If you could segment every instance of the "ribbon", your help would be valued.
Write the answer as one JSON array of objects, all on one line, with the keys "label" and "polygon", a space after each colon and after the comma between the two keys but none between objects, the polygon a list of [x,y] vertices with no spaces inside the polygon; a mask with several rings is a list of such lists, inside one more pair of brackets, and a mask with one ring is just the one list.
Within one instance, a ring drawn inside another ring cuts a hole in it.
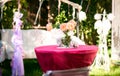
[{"label": "ribbon", "polygon": [[23,51],[22,42],[23,44],[22,39],[21,27],[22,23],[21,18],[23,15],[23,14],[19,12],[15,12],[14,14],[13,23],[13,33],[12,40],[11,40],[13,44],[14,48],[14,52],[11,65],[12,65],[12,76],[24,76],[24,69],[23,60],[22,53]]}]

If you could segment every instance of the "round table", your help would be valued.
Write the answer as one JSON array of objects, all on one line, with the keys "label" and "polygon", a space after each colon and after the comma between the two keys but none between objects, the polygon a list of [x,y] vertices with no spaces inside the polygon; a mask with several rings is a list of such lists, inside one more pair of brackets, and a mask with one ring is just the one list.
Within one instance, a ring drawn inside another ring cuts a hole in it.
[{"label": "round table", "polygon": [[36,56],[39,64],[43,72],[46,72],[50,70],[54,71],[55,70],[65,70],[69,69],[80,68],[90,66],[93,62],[96,56],[97,50],[98,52],[98,47],[94,45],[80,45],[79,47],[75,48],[69,48],[59,47],[55,45],[47,45],[49,46],[44,46],[36,47],[35,50]]}]

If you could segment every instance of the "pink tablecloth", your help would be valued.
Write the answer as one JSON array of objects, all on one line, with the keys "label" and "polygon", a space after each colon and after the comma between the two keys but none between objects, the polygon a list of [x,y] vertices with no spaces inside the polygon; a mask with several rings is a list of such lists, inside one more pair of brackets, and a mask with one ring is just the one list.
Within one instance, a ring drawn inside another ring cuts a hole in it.
[{"label": "pink tablecloth", "polygon": [[36,46],[35,51],[37,58],[37,59],[42,70],[44,72],[45,72],[49,70],[53,70],[51,71],[58,70],[62,70],[71,69],[85,67],[90,66],[93,62],[95,57],[98,50],[98,47],[93,45],[81,45],[77,48],[61,48],[54,45],[50,45],[48,46],[43,46],[37,47]]}]

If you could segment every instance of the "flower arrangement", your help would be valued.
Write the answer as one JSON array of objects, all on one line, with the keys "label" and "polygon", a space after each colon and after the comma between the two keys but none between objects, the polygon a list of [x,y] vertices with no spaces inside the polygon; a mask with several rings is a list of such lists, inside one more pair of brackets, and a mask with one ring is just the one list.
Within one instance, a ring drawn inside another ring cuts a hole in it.
[{"label": "flower arrangement", "polygon": [[[66,15],[65,17],[65,12],[63,11],[64,12],[60,12],[62,13],[55,18],[56,22],[53,26],[52,23],[48,23],[46,26],[47,31],[51,31],[57,41],[59,46],[66,47],[76,47],[82,44],[83,45],[85,45],[85,43],[77,37],[75,36],[74,35],[74,31],[77,24],[73,19],[68,21],[69,22],[65,22],[67,21]],[[78,20],[81,22],[85,20],[86,20],[87,16],[86,18],[86,13],[82,11],[79,11],[79,16]]]},{"label": "flower arrangement", "polygon": [[63,31],[65,35],[64,36],[61,40],[61,45],[60,46],[70,47],[71,45],[71,36],[75,35],[74,34],[74,32],[72,31],[74,31],[76,26],[76,22],[73,20],[68,21],[70,22],[60,24],[60,29]]},{"label": "flower arrangement", "polygon": [[[63,33],[61,33],[62,35],[59,36],[59,39],[57,38],[59,40],[59,46],[61,46],[61,47],[76,47],[78,45],[73,42],[72,39],[74,35],[74,31],[77,23],[74,20],[71,20],[65,23],[62,23],[59,25],[59,29],[58,29],[60,34],[60,31],[62,31]],[[51,30],[53,31],[52,29],[54,28],[53,28],[51,23],[49,23],[46,25],[47,31],[51,31]],[[56,33],[58,33],[58,31],[56,31]],[[55,32],[55,31],[54,32]],[[64,35],[63,34],[64,34]],[[61,36],[61,37],[60,37]]]}]

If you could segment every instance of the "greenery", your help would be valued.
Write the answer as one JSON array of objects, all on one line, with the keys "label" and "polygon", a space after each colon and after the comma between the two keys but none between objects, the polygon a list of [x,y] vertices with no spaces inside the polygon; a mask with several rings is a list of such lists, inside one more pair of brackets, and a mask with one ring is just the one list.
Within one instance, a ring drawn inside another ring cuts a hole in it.
[{"label": "greenery", "polygon": [[[105,8],[108,14],[109,12],[110,14],[112,7],[111,9],[112,5],[112,0],[107,0],[103,1],[99,0],[69,0],[72,1],[81,5],[82,5],[82,11],[86,12],[87,16],[87,20],[85,22],[79,23],[80,27],[79,25],[80,31],[79,30],[80,34],[80,39],[81,37],[81,31],[83,32],[84,40],[86,43],[87,44],[96,44],[94,45],[98,44],[98,34],[97,34],[95,29],[94,28],[94,24],[95,22],[94,17],[95,13],[102,13]],[[55,0],[52,1],[46,0],[43,2],[41,13],[42,11],[41,15],[42,19],[41,21],[41,25],[45,26],[47,19],[48,14],[47,16],[49,10],[48,11],[46,6],[47,6],[51,5],[53,9],[50,9],[51,10],[51,14],[53,17],[53,18],[52,22],[57,24],[55,25],[57,25],[58,21],[60,21],[59,23],[67,22],[68,21],[72,19],[72,11],[73,13],[72,7],[67,5],[68,4],[62,3],[60,10],[61,11],[59,15],[57,14],[58,10],[57,7],[58,7],[56,3],[56,5],[50,4],[48,3],[58,2]],[[39,1],[37,0],[21,0],[21,11],[24,15],[22,19],[23,21],[23,29],[29,29],[33,28],[35,18],[39,5]],[[18,4],[17,6],[17,0],[14,0],[7,2],[4,7],[3,10],[3,17],[1,21],[2,23],[2,27],[0,28],[4,27],[6,29],[12,29],[12,24],[11,26],[13,19],[13,13],[17,8]],[[111,30],[108,36],[108,46],[111,46]],[[75,20],[77,21],[77,16]]]},{"label": "greenery", "polygon": [[[42,72],[37,60],[35,59],[24,59],[24,64],[25,72],[25,76],[42,76]],[[108,72],[102,69],[92,68],[90,72],[90,76],[120,76],[120,66],[116,64],[111,64],[111,70]],[[10,64],[10,60],[6,60],[1,64],[0,68],[2,69],[2,76],[11,76],[11,69]]]},{"label": "greenery", "polygon": [[112,69],[108,72],[102,69],[94,68],[90,71],[90,76],[120,76],[120,66],[112,64],[111,65],[110,69]]},{"label": "greenery", "polygon": [[71,38],[70,37],[68,34],[68,31],[64,32],[65,36],[64,39],[63,37],[61,41],[62,43],[65,47],[69,47],[70,45]]},{"label": "greenery", "polygon": [[[94,28],[94,24],[95,22],[94,17],[95,13],[102,13],[105,8],[108,14],[109,13],[110,13],[112,9],[112,0],[78,0],[69,0],[82,5],[82,11],[85,11],[87,16],[87,20],[81,23],[78,22],[77,18],[75,19],[79,26],[80,30],[79,29],[80,35],[80,39],[81,37],[81,31],[83,32],[84,40],[86,43],[87,44],[93,44],[97,45],[98,43],[98,35],[95,29]],[[21,7],[22,5],[21,11],[24,15],[22,19],[23,21],[23,29],[31,29],[34,24],[33,24],[35,19],[36,11],[37,13],[39,3],[38,0],[21,0]],[[1,20],[1,24],[0,29],[4,27],[6,29],[12,29],[13,13],[16,9],[17,11],[17,0],[11,0],[4,5],[3,10],[3,16]],[[71,18],[72,20],[72,7],[67,5],[67,4],[62,3],[60,10],[62,11],[59,13],[61,14],[57,15],[57,4],[52,4],[53,6],[54,9],[51,9],[52,15],[54,16],[53,21],[55,23],[54,27],[55,27],[61,23],[69,21]],[[24,60],[25,72],[25,76],[42,76],[42,72],[40,67],[36,59],[26,59]],[[111,64],[111,68],[110,72],[107,72],[101,69],[98,69],[94,68],[90,71],[90,75],[93,76],[120,76],[120,66],[115,64]],[[2,76],[11,76],[11,73],[10,60],[5,60],[0,66],[0,67],[2,70]],[[48,0],[44,0],[46,1],[43,3],[42,10],[43,11],[45,11],[42,14],[43,17],[46,17],[48,12],[48,10],[44,9],[43,8],[48,8],[44,5],[48,5]],[[108,37],[107,42],[108,40],[108,45],[109,49],[111,49],[111,32],[110,30]],[[44,20],[42,21],[44,25],[46,24],[45,19],[46,21],[48,20],[43,18]],[[49,0],[52,3],[53,3],[53,1],[58,1],[56,0]],[[110,52],[112,51],[108,51]]]}]

